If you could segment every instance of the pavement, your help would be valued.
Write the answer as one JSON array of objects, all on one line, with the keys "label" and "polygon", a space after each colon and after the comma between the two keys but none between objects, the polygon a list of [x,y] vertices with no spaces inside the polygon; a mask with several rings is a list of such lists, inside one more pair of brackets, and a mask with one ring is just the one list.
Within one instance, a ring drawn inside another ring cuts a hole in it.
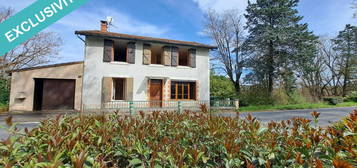
[{"label": "pavement", "polygon": [[[263,122],[276,121],[288,120],[297,117],[312,119],[311,112],[314,111],[321,113],[319,119],[318,126],[327,126],[334,122],[338,121],[346,116],[354,110],[357,110],[357,107],[342,107],[340,108],[333,108],[311,109],[289,110],[270,111],[254,112],[242,112],[240,115],[244,117],[250,114],[254,117]],[[40,121],[55,117],[60,114],[54,114],[48,113],[44,114],[38,113],[33,114],[17,114],[13,115],[13,122],[17,123],[17,127],[21,130],[27,127],[29,129],[34,128],[40,124]],[[9,136],[8,132],[4,129],[2,127],[6,126],[5,121],[7,117],[6,115],[0,115],[0,136],[0,140],[5,139]],[[227,112],[225,113],[217,113],[214,115],[230,117],[235,117],[237,113]]]}]

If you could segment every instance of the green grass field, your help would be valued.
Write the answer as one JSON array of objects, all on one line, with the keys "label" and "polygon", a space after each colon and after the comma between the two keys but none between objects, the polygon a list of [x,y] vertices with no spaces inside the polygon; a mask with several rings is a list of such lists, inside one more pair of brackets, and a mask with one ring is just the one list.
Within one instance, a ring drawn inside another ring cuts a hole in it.
[{"label": "green grass field", "polygon": [[240,111],[243,112],[245,112],[250,111],[248,112],[256,111],[260,111],[279,110],[286,110],[301,109],[305,109],[324,108],[345,107],[348,107],[357,106],[357,102],[344,102],[336,105],[332,105],[325,103],[309,103],[301,104],[283,105],[268,105],[252,106],[240,107]]}]

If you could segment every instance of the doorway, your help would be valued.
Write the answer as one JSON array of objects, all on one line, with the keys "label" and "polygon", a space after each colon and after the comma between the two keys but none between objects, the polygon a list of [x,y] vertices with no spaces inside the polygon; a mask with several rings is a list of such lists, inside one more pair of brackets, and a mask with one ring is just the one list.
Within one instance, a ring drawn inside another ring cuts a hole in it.
[{"label": "doorway", "polygon": [[149,85],[150,97],[150,107],[162,107],[162,100],[163,94],[162,96],[163,90],[162,92],[163,87],[162,80],[160,79],[150,79]]},{"label": "doorway", "polygon": [[73,110],[74,108],[75,94],[75,80],[69,79],[35,79],[34,100],[34,111],[49,110]]}]

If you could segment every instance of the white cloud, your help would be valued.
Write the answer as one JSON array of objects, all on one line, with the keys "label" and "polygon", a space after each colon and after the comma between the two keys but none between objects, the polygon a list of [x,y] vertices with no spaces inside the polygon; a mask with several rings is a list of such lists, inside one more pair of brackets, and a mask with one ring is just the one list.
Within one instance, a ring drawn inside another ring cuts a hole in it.
[{"label": "white cloud", "polygon": [[248,3],[248,0],[193,0],[194,2],[198,4],[199,8],[203,11],[205,11],[208,9],[213,9],[219,12],[221,12],[225,10],[233,9],[237,9],[241,12],[244,13]]},{"label": "white cloud", "polygon": [[76,11],[62,19],[57,22],[57,24],[68,27],[72,27],[78,30],[94,30],[92,29],[98,30],[100,26],[99,20],[105,20],[107,16],[112,16],[114,20],[112,24],[116,27],[111,27],[110,31],[124,33],[140,35],[158,36],[162,36],[163,34],[167,33],[168,29],[169,28],[161,27],[139,20],[137,20],[128,15],[107,7],[103,7],[95,10],[95,12],[91,11],[81,10]]},{"label": "white cloud", "polygon": [[[168,35],[168,28],[164,26],[160,26],[149,23],[145,21],[134,18],[126,13],[122,13],[117,10],[113,7],[102,5],[98,5],[101,0],[91,0],[85,5],[74,11],[70,14],[64,17],[55,23],[44,30],[45,31],[57,32],[62,37],[63,41],[63,46],[61,46],[61,50],[59,53],[59,59],[53,61],[57,63],[60,62],[67,62],[74,61],[83,60],[84,52],[83,44],[74,34],[74,30],[100,30],[100,20],[106,19],[107,16],[112,16],[114,20],[113,24],[117,27],[112,27],[109,31],[115,32],[158,37],[163,37]],[[28,6],[36,0],[15,0],[11,1],[7,0],[0,0],[0,6],[6,7],[10,7],[14,8],[17,12],[23,9]]]}]

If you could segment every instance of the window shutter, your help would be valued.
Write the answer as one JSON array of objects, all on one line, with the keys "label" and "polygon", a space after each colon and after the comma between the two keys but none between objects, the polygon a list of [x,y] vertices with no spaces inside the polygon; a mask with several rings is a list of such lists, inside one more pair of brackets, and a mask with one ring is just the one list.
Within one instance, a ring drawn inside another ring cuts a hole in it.
[{"label": "window shutter", "polygon": [[126,95],[126,101],[133,101],[133,92],[134,94],[133,87],[133,78],[126,78],[126,88],[125,86],[126,91],[125,89]]},{"label": "window shutter", "polygon": [[190,65],[192,68],[196,68],[196,49],[190,49],[188,50],[189,54],[189,61]]},{"label": "window shutter", "polygon": [[106,103],[110,101],[111,101],[112,97],[111,98],[112,94],[112,88],[113,90],[112,85],[113,87],[112,82],[113,82],[112,78],[108,77],[103,77],[102,84],[102,103]]},{"label": "window shutter", "polygon": [[164,45],[162,54],[164,61],[164,65],[169,66],[171,65],[171,47],[167,46],[165,46]]},{"label": "window shutter", "polygon": [[151,45],[149,44],[144,44],[143,47],[143,64],[147,65],[151,63]]},{"label": "window shutter", "polygon": [[133,64],[135,64],[135,52],[136,46],[134,42],[129,42],[127,45],[127,59],[128,63]]},{"label": "window shutter", "polygon": [[113,53],[114,47],[113,49],[114,43],[112,40],[109,40],[105,39],[104,42],[104,49],[103,58],[103,62],[111,62],[113,57],[114,51]]},{"label": "window shutter", "polygon": [[178,51],[178,47],[172,47],[171,58],[171,66],[177,66],[178,64],[178,58],[179,54]]}]

